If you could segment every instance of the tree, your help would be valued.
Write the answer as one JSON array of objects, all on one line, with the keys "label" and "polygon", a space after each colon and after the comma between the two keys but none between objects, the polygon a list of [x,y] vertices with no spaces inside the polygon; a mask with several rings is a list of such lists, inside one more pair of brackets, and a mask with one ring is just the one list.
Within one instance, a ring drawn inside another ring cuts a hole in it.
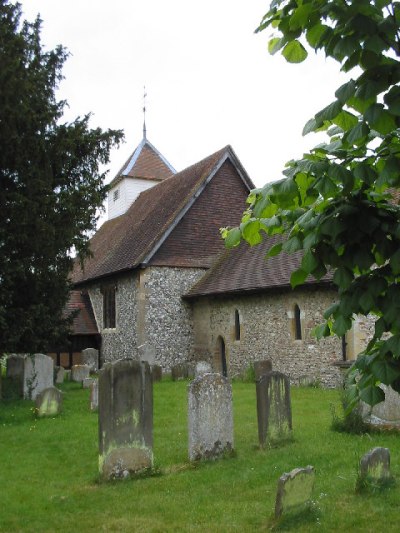
[{"label": "tree", "polygon": [[350,329],[355,314],[376,316],[374,336],[351,370],[349,391],[352,407],[360,398],[373,406],[384,399],[384,392],[377,386],[382,382],[400,393],[400,210],[398,204],[400,180],[400,29],[400,3],[388,0],[274,0],[257,31],[272,28],[275,33],[269,41],[269,51],[273,54],[280,50],[287,61],[297,63],[306,59],[309,48],[321,51],[339,63],[342,71],[354,73],[354,77],[336,90],[334,101],[314,116],[304,127],[303,134],[325,130],[328,140],[317,146],[299,160],[292,160],[286,166],[283,179],[252,191],[240,227],[222,231],[228,246],[236,246],[242,238],[252,245],[259,243],[265,235],[282,234],[282,242],[270,248],[267,255],[302,250],[301,267],[291,274],[291,285],[296,288],[310,275],[319,280],[329,270],[338,289],[338,301],[324,312],[325,323],[316,328],[315,334],[319,338],[335,334],[341,337]]},{"label": "tree", "polygon": [[111,147],[119,143],[123,132],[89,128],[89,114],[70,123],[61,122],[66,101],[56,101],[56,90],[62,78],[62,67],[67,57],[67,51],[60,46],[51,51],[44,51],[40,39],[41,21],[38,17],[34,23],[21,22],[21,6],[6,0],[0,0],[0,279],[0,353],[44,350],[66,332],[70,320],[62,314],[70,290],[68,278],[72,263],[71,250],[74,249],[84,257],[88,252],[88,233],[95,228],[98,210],[106,197],[105,174],[99,168],[108,162]]}]

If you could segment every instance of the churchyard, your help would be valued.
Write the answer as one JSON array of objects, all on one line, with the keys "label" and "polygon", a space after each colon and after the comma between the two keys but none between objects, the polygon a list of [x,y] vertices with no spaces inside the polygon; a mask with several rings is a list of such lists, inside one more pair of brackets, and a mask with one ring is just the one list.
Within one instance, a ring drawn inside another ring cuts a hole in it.
[{"label": "churchyard", "polygon": [[[72,381],[57,385],[63,392],[63,409],[60,415],[38,418],[34,415],[34,403],[27,400],[7,400],[0,404],[0,479],[1,495],[0,532],[107,531],[214,531],[378,531],[384,527],[385,531],[398,531],[398,503],[400,499],[400,435],[396,432],[372,432],[356,435],[331,430],[332,405],[340,412],[340,391],[308,387],[291,387],[292,434],[279,445],[259,447],[256,388],[254,383],[238,381],[232,382],[234,450],[213,461],[188,461],[188,394],[192,382],[186,379],[174,382],[166,378],[159,382],[153,383],[153,446],[154,460],[152,472],[134,479],[101,480],[98,468],[98,414],[90,408],[90,389]],[[315,478],[310,504],[296,512],[283,512],[280,518],[275,518],[275,503],[279,478],[285,473],[310,465],[314,468]],[[390,449],[391,472],[396,482],[383,488],[369,487],[361,493],[355,491],[361,458],[375,446]]]}]

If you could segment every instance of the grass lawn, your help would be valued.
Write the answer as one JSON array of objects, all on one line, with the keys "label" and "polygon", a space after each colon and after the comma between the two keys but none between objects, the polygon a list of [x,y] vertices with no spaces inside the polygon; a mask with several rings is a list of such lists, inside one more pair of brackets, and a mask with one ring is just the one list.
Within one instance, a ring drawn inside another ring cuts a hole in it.
[{"label": "grass lawn", "polygon": [[[148,478],[105,483],[99,483],[97,469],[97,415],[89,411],[89,392],[72,383],[61,386],[65,393],[63,414],[53,419],[34,419],[31,402],[17,401],[0,403],[0,532],[80,532],[93,531],[148,532],[191,531],[195,532],[256,531],[400,531],[400,435],[396,433],[374,433],[358,436],[335,432],[330,429],[332,404],[339,405],[339,392],[308,388],[292,388],[294,441],[282,447],[260,451],[257,446],[257,427],[254,383],[233,383],[236,457],[192,466],[187,459],[187,415],[186,382],[163,381],[154,385],[154,455],[159,474]],[[283,517],[279,523],[274,523],[273,514],[277,482],[280,475],[294,468],[311,464],[316,468],[316,482],[311,510],[297,515]],[[374,446],[384,446],[390,448],[393,474],[398,481],[395,486],[378,492],[359,495],[354,492],[359,458]]]}]

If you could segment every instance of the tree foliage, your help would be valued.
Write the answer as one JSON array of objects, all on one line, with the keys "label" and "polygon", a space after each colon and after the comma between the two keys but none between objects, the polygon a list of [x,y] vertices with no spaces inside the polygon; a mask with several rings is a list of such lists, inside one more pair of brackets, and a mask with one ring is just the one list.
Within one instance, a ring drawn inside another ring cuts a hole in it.
[{"label": "tree foliage", "polygon": [[62,78],[62,68],[67,56],[66,50],[60,46],[50,51],[44,51],[40,38],[41,21],[38,17],[34,23],[22,22],[21,6],[6,0],[0,0],[0,279],[0,352],[44,350],[64,332],[69,320],[62,314],[69,292],[68,278],[72,260],[70,251],[73,247],[84,256],[87,251],[88,232],[95,228],[98,210],[105,198],[106,188],[100,166],[108,162],[110,149],[122,139],[122,132],[89,128],[89,115],[69,123],[61,122],[66,101],[56,101],[56,90]]},{"label": "tree foliage", "polygon": [[291,274],[292,287],[302,284],[309,275],[319,280],[329,270],[338,289],[338,301],[324,312],[325,322],[315,329],[318,338],[334,334],[342,336],[350,329],[354,315],[374,315],[376,319],[374,337],[352,367],[350,392],[353,405],[360,398],[372,405],[382,401],[385,393],[377,386],[382,382],[400,393],[400,210],[398,204],[400,180],[400,3],[387,0],[274,0],[257,30],[273,29],[274,34],[269,41],[269,51],[273,54],[280,51],[289,62],[302,62],[312,48],[339,62],[342,71],[354,75],[336,90],[334,100],[306,123],[303,134],[325,130],[328,139],[297,160],[290,161],[283,172],[286,178],[252,191],[240,227],[223,231],[228,246],[236,246],[242,238],[251,244],[259,242],[264,235],[283,234],[283,241],[269,250],[269,256],[279,253],[281,249],[291,252],[302,249],[303,257],[300,268]]}]

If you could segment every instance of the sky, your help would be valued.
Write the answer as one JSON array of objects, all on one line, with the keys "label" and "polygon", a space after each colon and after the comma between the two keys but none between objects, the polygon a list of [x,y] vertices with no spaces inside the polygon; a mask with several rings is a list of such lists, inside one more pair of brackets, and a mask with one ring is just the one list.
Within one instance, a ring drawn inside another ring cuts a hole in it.
[{"label": "sky", "polygon": [[69,105],[65,119],[70,121],[89,112],[93,113],[91,127],[124,129],[126,143],[112,152],[107,181],[111,180],[142,139],[143,131],[143,92],[146,85],[146,116],[147,138],[179,172],[230,143],[256,187],[280,178],[286,161],[299,156],[318,142],[314,133],[302,138],[302,128],[309,118],[334,100],[334,91],[345,81],[339,70],[339,65],[311,51],[306,63],[288,64],[279,54],[272,56],[266,51],[270,29],[255,35],[254,31],[270,4],[260,0],[204,0],[196,2],[176,0],[21,0],[24,18],[32,21],[39,12],[43,21],[42,41],[47,50],[61,43],[71,53],[63,69],[65,78],[60,87],[58,96],[67,100]]}]

